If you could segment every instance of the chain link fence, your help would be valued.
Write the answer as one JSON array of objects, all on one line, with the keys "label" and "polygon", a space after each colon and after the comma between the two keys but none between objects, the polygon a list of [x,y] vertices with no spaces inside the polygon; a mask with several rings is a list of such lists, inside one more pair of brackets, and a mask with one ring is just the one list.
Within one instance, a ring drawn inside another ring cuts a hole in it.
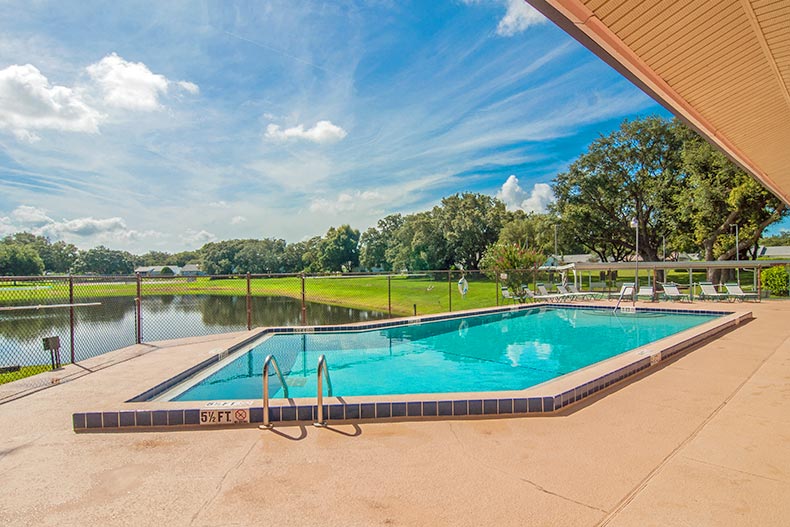
[{"label": "chain link fence", "polygon": [[[575,278],[558,272],[532,269],[506,272],[452,271],[429,271],[399,274],[363,273],[337,274],[284,274],[205,276],[110,276],[0,277],[0,384],[56,368],[61,364],[78,362],[113,350],[140,343],[247,330],[257,327],[340,324],[490,307],[514,300],[502,298],[502,286],[516,288],[544,283],[553,291],[553,283]],[[580,288],[607,291],[617,282],[604,282],[597,271],[581,271],[578,276]]]},{"label": "chain link fence", "polygon": [[431,271],[411,274],[287,274],[200,276],[98,276],[0,277],[0,384],[57,368],[63,364],[79,362],[113,350],[140,343],[247,330],[255,327],[340,324],[492,306],[498,303],[498,290],[493,280],[477,272],[463,273],[469,285],[464,295],[456,284],[463,274],[457,271]]}]

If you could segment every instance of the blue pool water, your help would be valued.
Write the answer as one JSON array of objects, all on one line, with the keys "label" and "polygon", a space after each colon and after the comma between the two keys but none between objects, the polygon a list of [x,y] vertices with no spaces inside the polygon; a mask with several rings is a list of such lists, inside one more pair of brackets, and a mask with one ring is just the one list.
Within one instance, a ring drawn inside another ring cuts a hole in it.
[{"label": "blue pool water", "polygon": [[[273,353],[286,377],[290,397],[316,397],[316,367],[319,355],[326,354],[335,396],[495,391],[524,389],[711,320],[717,315],[675,314],[652,312],[614,315],[608,310],[543,307],[512,312],[482,315],[366,331],[310,334],[280,334],[272,336],[171,400],[194,401],[199,400],[256,399],[262,397],[262,366],[266,356]],[[273,374],[270,379],[270,397],[284,397],[278,378]]]}]

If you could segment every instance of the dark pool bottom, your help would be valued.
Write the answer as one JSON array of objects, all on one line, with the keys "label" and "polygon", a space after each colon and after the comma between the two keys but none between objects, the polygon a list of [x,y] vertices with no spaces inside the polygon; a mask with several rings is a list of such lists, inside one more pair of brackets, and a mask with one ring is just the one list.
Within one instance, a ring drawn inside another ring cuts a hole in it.
[{"label": "dark pool bottom", "polygon": [[[500,394],[454,394],[450,397],[437,394],[418,396],[403,396],[337,399],[337,403],[323,404],[323,415],[330,421],[428,419],[477,416],[486,417],[505,417],[554,414],[572,404],[578,402],[646,370],[656,367],[698,344],[751,318],[751,312],[734,313],[721,311],[677,310],[658,308],[640,308],[640,312],[675,312],[713,314],[721,316],[683,340],[669,343],[660,350],[653,345],[649,355],[633,354],[633,358],[626,364],[591,378],[579,377],[579,382],[571,387],[554,381],[530,389],[522,397],[520,392],[504,392]],[[99,412],[82,412],[73,414],[73,427],[75,431],[141,430],[155,428],[221,426],[250,426],[263,422],[263,407],[256,401],[216,401],[205,403],[199,408],[189,408],[165,402],[147,403],[149,408]],[[464,314],[440,315],[354,326],[303,328],[268,328],[227,351],[231,354],[267,332],[339,331],[441,320],[470,315]],[[269,421],[274,424],[295,424],[315,421],[318,416],[318,404],[293,404],[287,400],[281,400],[285,405],[269,407]],[[162,383],[129,401],[135,403],[147,401],[221,358],[222,354],[214,356],[177,376]],[[491,309],[480,312],[495,313],[537,307],[533,305]],[[585,309],[612,309],[602,306],[573,306]]]}]

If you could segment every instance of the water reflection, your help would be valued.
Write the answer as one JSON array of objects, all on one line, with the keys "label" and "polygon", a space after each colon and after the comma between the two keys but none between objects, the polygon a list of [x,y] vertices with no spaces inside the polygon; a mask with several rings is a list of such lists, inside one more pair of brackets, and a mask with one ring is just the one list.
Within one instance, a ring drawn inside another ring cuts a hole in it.
[{"label": "water reflection", "polygon": [[[246,297],[195,295],[161,295],[153,297],[144,297],[142,303],[142,329],[144,342],[244,330],[247,326],[247,310]],[[0,312],[0,366],[36,364],[50,361],[48,353],[44,352],[41,338],[49,336],[59,336],[61,340],[61,352],[64,362],[70,357],[70,317],[68,308]],[[75,307],[75,360],[81,360],[133,344],[136,334],[134,299],[129,297],[79,298],[79,303],[100,302],[101,306]],[[286,297],[252,297],[251,307],[253,327],[300,325],[302,320],[301,301]],[[384,313],[306,302],[306,317],[309,325],[340,324],[385,318]]]}]

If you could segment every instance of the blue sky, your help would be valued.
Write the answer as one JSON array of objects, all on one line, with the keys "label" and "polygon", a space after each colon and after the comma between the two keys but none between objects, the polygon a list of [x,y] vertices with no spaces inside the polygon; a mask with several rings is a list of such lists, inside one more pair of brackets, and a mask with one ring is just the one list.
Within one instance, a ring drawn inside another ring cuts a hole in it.
[{"label": "blue sky", "polygon": [[594,137],[617,127],[624,118],[667,112],[520,0],[375,1],[47,2],[3,2],[0,40],[0,235],[23,229],[72,242],[82,249],[100,244],[133,251],[194,249],[216,239],[279,237],[291,242],[325,233],[329,226],[348,223],[362,231],[386,214],[430,209],[444,196],[467,190],[501,196],[511,208],[539,210],[551,199],[546,184],[580,154]]}]

